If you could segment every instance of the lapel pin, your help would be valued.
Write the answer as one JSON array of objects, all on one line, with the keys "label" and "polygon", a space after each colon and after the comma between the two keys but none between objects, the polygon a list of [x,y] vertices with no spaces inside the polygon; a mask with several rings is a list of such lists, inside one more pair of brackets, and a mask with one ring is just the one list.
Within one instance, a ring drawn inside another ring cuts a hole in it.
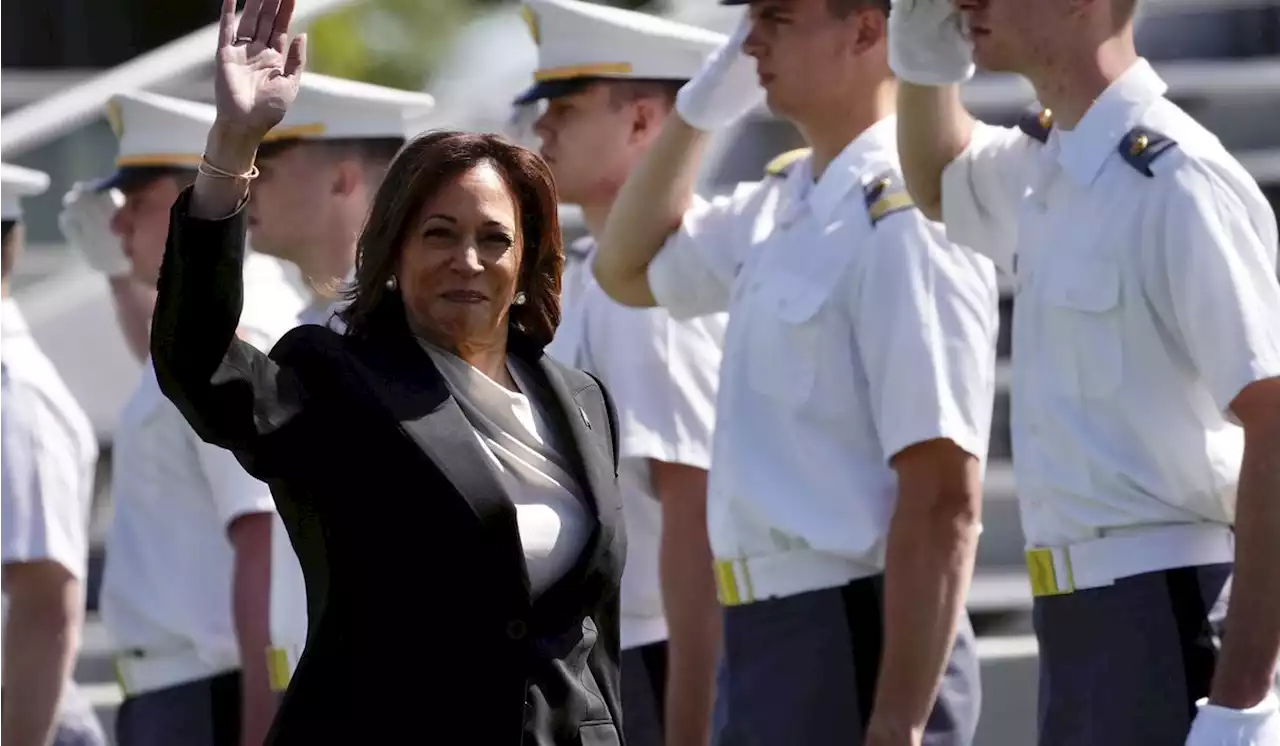
[{"label": "lapel pin", "polygon": [[588,429],[592,429],[591,423],[584,409],[580,405],[578,408],[583,421],[586,425]]}]

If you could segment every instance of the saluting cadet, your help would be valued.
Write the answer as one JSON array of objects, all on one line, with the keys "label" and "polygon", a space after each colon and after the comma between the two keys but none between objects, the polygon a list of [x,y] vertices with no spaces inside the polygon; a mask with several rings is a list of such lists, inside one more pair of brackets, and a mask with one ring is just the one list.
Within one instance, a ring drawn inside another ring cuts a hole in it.
[{"label": "saluting cadet", "polygon": [[[357,242],[373,197],[392,159],[408,139],[422,131],[435,103],[431,95],[309,73],[302,79],[297,96],[282,121],[268,133],[256,159],[261,175],[253,182],[248,209],[249,240],[255,249],[295,264],[302,277],[308,302],[296,322],[342,327],[335,313],[346,301],[340,296],[353,277],[358,251]],[[318,604],[320,599],[308,599],[301,567],[284,523],[276,516],[272,523],[272,557],[270,619],[271,646],[268,652],[272,687],[280,693],[286,689],[306,642],[308,603]],[[321,531],[300,515],[295,523]]]},{"label": "saluting cadet", "polygon": [[[947,744],[971,744],[979,709],[978,662],[964,605],[979,532],[981,479],[993,406],[997,296],[993,265],[966,249],[946,242],[940,229],[916,211],[903,190],[895,144],[894,83],[887,64],[887,0],[753,0],[732,37],[678,93],[676,113],[629,179],[610,213],[593,267],[608,294],[630,306],[663,305],[677,318],[729,309],[707,518],[725,619],[725,673],[720,692],[728,727],[716,729],[721,744]],[[707,137],[757,105],[764,96],[773,112],[794,122],[813,149],[784,158],[765,179],[708,202],[693,196],[691,185]]]},{"label": "saluting cadet", "polygon": [[612,301],[595,282],[588,263],[597,236],[628,172],[654,141],[673,108],[677,89],[697,72],[705,56],[725,41],[723,35],[643,14],[574,0],[533,0],[523,9],[540,52],[534,85],[517,99],[517,105],[546,105],[534,126],[563,202],[581,206],[590,235],[579,240],[585,259],[566,268],[562,283],[561,322],[549,352],[566,363],[598,376],[613,397],[620,424],[620,483],[629,542],[621,596],[622,695],[627,743],[633,746],[707,743],[714,695],[722,625],[706,527],[706,493],[720,356],[727,315],[720,313],[684,320],[675,320],[664,308],[632,309]]},{"label": "saluting cadet", "polygon": [[[101,603],[104,622],[120,649],[116,667],[125,696],[115,723],[119,746],[191,745],[262,742],[274,714],[276,699],[269,686],[266,661],[272,498],[266,485],[249,476],[230,452],[205,443],[161,392],[149,359],[139,384],[122,413],[114,438],[112,485],[114,515],[107,542]],[[117,171],[104,185],[121,187],[126,203],[111,223],[122,238],[135,277],[156,283],[164,251],[171,201],[194,179],[214,113],[212,106],[155,95],[132,93],[115,97],[109,110],[121,139]],[[249,343],[265,351],[294,324],[302,303],[276,259],[250,254],[245,263],[244,307],[238,332]]]},{"label": "saluting cadet", "polygon": [[[1133,47],[1134,0],[1067,4],[1052,0],[918,1],[893,5],[892,66],[901,79],[900,147],[910,190],[926,215],[944,220],[949,236],[985,251],[1015,278],[1013,429],[1015,466],[1040,649],[1040,746],[1280,744],[1280,716],[1271,689],[1280,642],[1280,292],[1276,277],[1276,217],[1252,179],[1214,136],[1163,96],[1167,86]],[[975,59],[982,67],[1027,75],[1047,109],[1013,129],[982,125],[964,111],[956,85],[973,75]],[[1214,634],[1225,614],[1226,635],[1219,653]]]},{"label": "saluting cadet", "polygon": [[2,483],[0,487],[3,569],[3,714],[0,718],[0,741],[8,745],[98,746],[107,742],[95,715],[71,679],[83,624],[89,548],[88,536],[98,445],[89,421],[49,360],[37,346],[15,301],[9,295],[9,277],[22,251],[24,239],[20,198],[44,194],[50,182],[47,174],[4,163],[0,167],[0,217],[4,237],[0,253],[0,428]]}]

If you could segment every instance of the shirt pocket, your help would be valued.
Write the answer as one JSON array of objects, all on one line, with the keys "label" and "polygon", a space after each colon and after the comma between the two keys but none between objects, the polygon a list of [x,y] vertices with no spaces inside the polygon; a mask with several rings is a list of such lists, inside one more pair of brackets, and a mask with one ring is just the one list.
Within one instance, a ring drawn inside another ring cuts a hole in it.
[{"label": "shirt pocket", "polygon": [[1112,394],[1119,388],[1123,375],[1122,336],[1122,286],[1120,268],[1115,262],[1099,259],[1074,259],[1064,266],[1053,269],[1044,280],[1045,294],[1045,334],[1038,342],[1047,353],[1044,357],[1050,368],[1041,372],[1057,392],[1078,398],[1101,398]]},{"label": "shirt pocket", "polygon": [[819,312],[831,289],[792,279],[764,284],[751,301],[753,322],[746,343],[751,361],[746,374],[753,391],[786,405],[799,405],[808,400],[814,390],[819,324]]}]

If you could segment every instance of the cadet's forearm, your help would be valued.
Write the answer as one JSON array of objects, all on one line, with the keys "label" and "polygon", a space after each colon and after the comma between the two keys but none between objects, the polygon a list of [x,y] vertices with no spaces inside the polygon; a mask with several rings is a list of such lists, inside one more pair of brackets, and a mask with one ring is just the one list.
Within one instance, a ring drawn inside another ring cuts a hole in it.
[{"label": "cadet's forearm", "polygon": [[659,564],[662,596],[669,629],[665,713],[665,743],[669,746],[704,746],[709,742],[711,721],[716,692],[716,673],[722,637],[722,615],[716,591],[706,517],[707,472],[688,466],[651,461],[654,486],[662,505],[662,523]]},{"label": "cadet's forearm", "polygon": [[276,695],[271,689],[267,663],[267,652],[270,645],[269,620],[271,548],[271,514],[259,513],[240,517],[233,522],[228,532],[234,551],[234,560],[232,597],[234,622],[241,659],[242,695],[241,744],[262,744],[274,717],[276,708]]},{"label": "cadet's forearm", "polygon": [[645,156],[631,172],[610,211],[603,233],[599,236],[593,271],[602,288],[616,301],[631,306],[646,307],[656,305],[647,281],[647,267],[676,227],[691,203],[702,153],[709,135],[694,128],[673,113],[667,120],[662,131]]},{"label": "cadet's forearm", "polygon": [[28,583],[11,597],[3,642],[4,670],[3,678],[4,704],[0,741],[7,746],[43,746],[52,743],[61,695],[75,660],[75,651],[81,619],[79,583],[68,575],[41,571],[41,575],[50,582]]},{"label": "cadet's forearm", "polygon": [[1247,433],[1238,491],[1235,529],[1237,546],[1229,609],[1225,625],[1222,653],[1210,696],[1214,704],[1237,709],[1249,708],[1261,701],[1273,684],[1280,638],[1280,574],[1275,569],[1280,566],[1280,427],[1269,433]]},{"label": "cadet's forearm", "polygon": [[944,170],[969,144],[975,121],[961,103],[959,86],[920,86],[902,81],[898,88],[898,151],[907,188],[913,200],[926,216],[935,221],[942,220],[942,175]]},{"label": "cadet's forearm", "polygon": [[884,645],[871,724],[895,734],[922,733],[933,704],[950,653],[971,580],[976,549],[981,500],[978,462],[948,443],[937,442],[913,447],[935,451],[937,458],[929,458],[927,453],[916,454],[914,468],[899,467],[899,496],[887,538],[883,609]]}]

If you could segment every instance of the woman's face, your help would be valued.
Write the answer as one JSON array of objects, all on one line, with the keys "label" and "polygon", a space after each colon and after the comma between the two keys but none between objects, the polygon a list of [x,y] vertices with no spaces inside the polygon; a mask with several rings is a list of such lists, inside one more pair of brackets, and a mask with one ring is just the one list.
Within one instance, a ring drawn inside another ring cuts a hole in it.
[{"label": "woman's face", "polygon": [[451,351],[501,346],[505,343],[509,309],[517,292],[523,251],[519,229],[517,202],[498,171],[490,164],[481,164],[461,174],[425,202],[402,247],[395,273],[413,330]]}]

